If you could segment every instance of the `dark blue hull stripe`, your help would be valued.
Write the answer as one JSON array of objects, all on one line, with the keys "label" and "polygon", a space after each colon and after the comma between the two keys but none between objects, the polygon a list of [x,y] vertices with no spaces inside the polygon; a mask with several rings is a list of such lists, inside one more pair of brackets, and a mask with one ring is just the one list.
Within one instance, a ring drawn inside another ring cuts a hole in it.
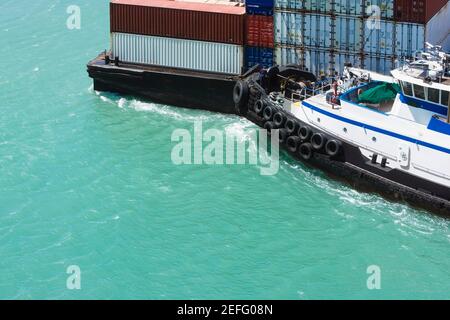
[{"label": "dark blue hull stripe", "polygon": [[317,112],[346,123],[366,129],[402,140],[419,145],[432,149],[445,153],[450,154],[450,149],[439,146],[409,137],[392,132],[369,125],[356,121],[337,115],[314,106],[307,102],[303,101],[302,104],[306,107],[311,109]]}]

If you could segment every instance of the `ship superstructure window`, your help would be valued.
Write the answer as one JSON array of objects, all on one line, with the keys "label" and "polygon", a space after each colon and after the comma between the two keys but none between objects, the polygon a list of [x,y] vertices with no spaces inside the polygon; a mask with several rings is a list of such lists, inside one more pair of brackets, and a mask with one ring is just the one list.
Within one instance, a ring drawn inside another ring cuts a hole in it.
[{"label": "ship superstructure window", "polygon": [[438,104],[440,103],[440,90],[432,88],[428,88],[428,100],[431,102]]},{"label": "ship superstructure window", "polygon": [[422,86],[418,85],[414,85],[414,96],[417,98],[424,100],[426,100],[425,93],[425,88]]},{"label": "ship superstructure window", "polygon": [[447,91],[442,91],[441,104],[445,106],[448,106],[449,96],[449,92]]},{"label": "ship superstructure window", "polygon": [[402,81],[402,85],[404,94],[409,96],[413,96],[412,84],[404,81]]}]

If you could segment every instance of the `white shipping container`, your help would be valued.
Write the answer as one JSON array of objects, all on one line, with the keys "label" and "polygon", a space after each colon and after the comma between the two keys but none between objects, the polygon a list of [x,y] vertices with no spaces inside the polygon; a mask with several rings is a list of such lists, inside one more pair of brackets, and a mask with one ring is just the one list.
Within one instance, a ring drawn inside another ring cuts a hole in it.
[{"label": "white shipping container", "polygon": [[229,74],[241,74],[243,68],[244,58],[244,47],[236,45],[189,40],[140,35],[119,33],[111,33],[111,48],[113,58],[118,57],[120,61],[131,63],[161,66],[186,69],[209,72]]}]

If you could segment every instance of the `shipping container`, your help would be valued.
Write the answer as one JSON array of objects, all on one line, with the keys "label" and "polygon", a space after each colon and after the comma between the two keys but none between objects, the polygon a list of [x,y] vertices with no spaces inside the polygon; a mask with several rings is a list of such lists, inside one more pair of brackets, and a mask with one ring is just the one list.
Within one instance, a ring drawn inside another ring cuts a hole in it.
[{"label": "shipping container", "polygon": [[119,33],[112,33],[111,38],[112,46],[111,50],[113,59],[117,58],[121,61],[136,64],[152,65],[201,71],[236,75],[242,73],[243,63],[243,46],[191,40],[140,35]]},{"label": "shipping container", "polygon": [[289,12],[275,12],[275,42],[277,43],[300,46],[302,45],[307,46],[325,48],[330,48],[331,44],[331,28],[332,20],[330,16],[314,14],[305,14]]},{"label": "shipping container", "polygon": [[306,45],[304,38],[304,15],[299,13],[287,12],[279,11],[281,12],[275,12],[274,20],[275,28],[274,36],[275,34],[275,42],[279,44],[289,45],[302,46]]},{"label": "shipping container", "polygon": [[365,27],[363,19],[350,16],[339,16],[332,21],[333,25],[332,27],[334,32],[329,35],[330,37],[334,37],[334,45],[330,46],[341,51],[356,52],[361,50],[363,45],[364,37],[364,31]]},{"label": "shipping container", "polygon": [[424,25],[419,24],[401,23],[396,24],[395,41],[395,54],[400,57],[410,57],[414,56],[416,52],[424,50],[425,46],[425,29]]},{"label": "shipping container", "polygon": [[397,21],[424,24],[431,20],[435,14],[437,14],[448,2],[448,0],[395,0],[395,18]]},{"label": "shipping container", "polygon": [[259,64],[265,68],[268,68],[274,65],[274,51],[273,49],[257,47],[245,47],[245,65],[247,70],[254,66]]},{"label": "shipping container", "polygon": [[300,66],[306,70],[308,70],[319,76],[322,75],[329,74],[331,68],[332,68],[330,56],[330,52],[322,50],[316,50],[294,47],[277,47],[275,51],[275,60],[276,64],[281,65],[296,64]]},{"label": "shipping container", "polygon": [[363,67],[366,69],[382,74],[389,75],[391,71],[399,66],[397,63],[398,60],[393,56],[388,57],[367,55],[369,56],[364,56],[364,62]]},{"label": "shipping container", "polygon": [[247,14],[258,15],[273,16],[274,2],[274,0],[246,0],[245,2],[246,6],[246,10]]},{"label": "shipping container", "polygon": [[[362,49],[365,53],[387,55],[394,55],[396,50],[396,46],[394,42],[394,37],[396,33],[396,26],[398,25],[391,21],[382,20],[376,21],[373,25],[372,20],[365,20],[363,27],[364,28],[363,35]],[[403,27],[399,23],[398,28],[400,29]]]},{"label": "shipping container", "polygon": [[301,10],[310,13],[332,14],[341,15],[366,16],[379,16],[383,19],[394,20],[401,22],[421,23],[424,24],[430,20],[441,8],[447,4],[448,0],[336,0],[332,1],[316,0],[275,0],[274,5],[275,8],[287,10]]},{"label": "shipping container", "polygon": [[[353,16],[371,16],[375,14],[385,19],[392,19],[394,16],[394,0],[338,0],[332,1],[310,0],[275,0],[274,5],[276,9],[281,9],[289,11],[301,10],[307,13],[316,13],[329,14]],[[376,6],[380,9],[370,8],[370,6]]]},{"label": "shipping container", "polygon": [[[351,0],[351,2],[356,2],[357,4],[358,10],[355,15],[363,15],[366,17],[372,17],[376,18],[379,17],[382,19],[392,20],[394,17],[394,2],[397,0]],[[345,2],[349,0],[338,0],[338,2]],[[346,14],[345,11],[341,14]]]},{"label": "shipping container", "polygon": [[243,45],[244,41],[245,13],[245,8],[241,6],[217,5],[188,2],[155,0],[150,1],[140,0],[113,0],[110,5],[110,24],[111,32],[127,33],[195,40]]},{"label": "shipping container", "polygon": [[363,55],[352,53],[333,52],[328,50],[323,50],[288,47],[277,47],[275,51],[275,62],[280,65],[295,64],[299,65],[317,75],[331,75],[336,72],[341,73],[347,63],[351,63],[355,67],[364,68],[383,74],[389,74],[391,70],[397,66],[397,59],[393,56]]},{"label": "shipping container", "polygon": [[269,48],[274,48],[274,21],[273,16],[247,15],[246,20],[246,45],[253,46],[257,46]]},{"label": "shipping container", "polygon": [[[389,56],[394,55],[401,57],[411,57],[418,51],[423,50],[425,46],[425,41],[429,41],[430,33],[425,34],[426,26],[419,24],[401,23],[385,20],[377,20],[358,18],[351,16],[337,16],[333,18],[322,15],[275,11],[275,45],[302,46],[319,50],[323,49],[346,52],[385,55]],[[444,39],[448,33],[448,29],[435,27],[434,38],[438,37]],[[435,16],[436,26],[446,24],[444,17],[438,20],[441,15]]]}]

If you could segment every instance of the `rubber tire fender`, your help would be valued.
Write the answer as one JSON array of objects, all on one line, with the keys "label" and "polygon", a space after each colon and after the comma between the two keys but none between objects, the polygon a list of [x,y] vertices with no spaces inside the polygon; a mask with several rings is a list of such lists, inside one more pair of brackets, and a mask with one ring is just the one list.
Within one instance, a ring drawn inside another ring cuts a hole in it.
[{"label": "rubber tire fender", "polygon": [[342,150],[342,144],[340,141],[332,139],[327,142],[325,146],[325,150],[328,155],[332,157],[334,157],[340,154]]},{"label": "rubber tire fender", "polygon": [[235,104],[236,108],[236,109],[240,114],[244,114],[249,110],[244,110],[247,104],[249,99],[249,87],[247,82],[240,80],[236,83],[236,84],[233,90],[233,100]]},{"label": "rubber tire fender", "polygon": [[323,149],[326,145],[327,141],[327,137],[324,134],[320,133],[314,133],[311,137],[311,144],[314,149],[318,151]]},{"label": "rubber tire fender", "polygon": [[287,119],[285,123],[285,127],[289,134],[291,135],[298,131],[299,130],[299,126],[298,124],[295,120],[291,119]]},{"label": "rubber tire fender", "polygon": [[266,104],[264,100],[260,99],[261,100],[257,100],[255,104],[253,109],[256,114],[261,115],[263,111],[266,106]]},{"label": "rubber tire fender", "polygon": [[309,127],[305,125],[306,126],[300,126],[298,131],[298,135],[302,141],[308,141],[311,136],[312,132],[310,128]]},{"label": "rubber tire fender", "polygon": [[283,127],[286,121],[286,116],[281,112],[276,112],[273,117],[273,121],[275,124],[275,125],[279,127]]},{"label": "rubber tire fender", "polygon": [[288,150],[292,153],[296,153],[301,142],[301,140],[299,137],[295,136],[289,136],[291,137],[287,138],[286,143]]},{"label": "rubber tire fender", "polygon": [[301,158],[306,161],[309,161],[312,157],[314,153],[313,147],[312,147],[311,143],[305,143],[301,144],[298,150],[298,152]]},{"label": "rubber tire fender", "polygon": [[264,120],[269,121],[271,121],[273,118],[274,114],[274,110],[271,106],[267,105],[264,109],[263,112],[263,116]]}]

